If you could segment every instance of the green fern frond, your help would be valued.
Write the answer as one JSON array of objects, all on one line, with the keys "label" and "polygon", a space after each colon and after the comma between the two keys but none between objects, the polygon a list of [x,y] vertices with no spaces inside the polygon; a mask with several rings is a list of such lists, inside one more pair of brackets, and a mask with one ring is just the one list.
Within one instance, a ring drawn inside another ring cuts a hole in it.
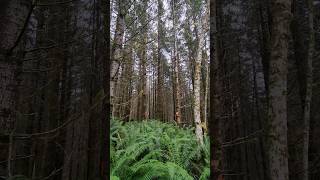
[{"label": "green fern frond", "polygon": [[209,138],[205,136],[203,145],[198,144],[194,132],[192,128],[181,128],[173,124],[165,123],[155,120],[133,121],[125,123],[113,119],[111,123],[111,128],[110,133],[111,139],[110,144],[111,166],[111,175],[115,178],[128,180],[161,179],[165,180],[170,179],[174,180],[195,179],[208,179],[210,156],[209,145]]}]

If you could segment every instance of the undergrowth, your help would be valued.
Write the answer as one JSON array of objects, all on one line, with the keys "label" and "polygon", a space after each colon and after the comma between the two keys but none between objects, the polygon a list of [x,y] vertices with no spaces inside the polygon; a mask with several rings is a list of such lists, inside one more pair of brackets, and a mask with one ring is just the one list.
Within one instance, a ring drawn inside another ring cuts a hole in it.
[{"label": "undergrowth", "polygon": [[197,141],[192,128],[180,128],[172,124],[160,122],[155,120],[135,121],[124,123],[118,120],[111,120],[111,140],[110,144],[111,160],[111,180],[149,180],[154,179],[165,180],[169,179],[174,180],[204,180],[209,178],[209,156],[210,152],[209,147],[209,141],[208,137],[204,137],[204,145],[200,145]]}]

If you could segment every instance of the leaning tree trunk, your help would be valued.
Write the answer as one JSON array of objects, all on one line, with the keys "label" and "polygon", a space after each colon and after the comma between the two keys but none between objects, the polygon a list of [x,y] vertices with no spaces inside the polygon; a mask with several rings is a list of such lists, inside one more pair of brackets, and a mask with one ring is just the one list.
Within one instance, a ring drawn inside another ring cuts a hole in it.
[{"label": "leaning tree trunk", "polygon": [[271,51],[269,71],[269,75],[268,118],[269,122],[268,136],[269,146],[268,151],[269,155],[270,177],[273,180],[288,180],[288,157],[287,134],[287,61],[288,47],[289,27],[291,19],[291,0],[272,0],[271,3],[272,28],[271,33]]}]

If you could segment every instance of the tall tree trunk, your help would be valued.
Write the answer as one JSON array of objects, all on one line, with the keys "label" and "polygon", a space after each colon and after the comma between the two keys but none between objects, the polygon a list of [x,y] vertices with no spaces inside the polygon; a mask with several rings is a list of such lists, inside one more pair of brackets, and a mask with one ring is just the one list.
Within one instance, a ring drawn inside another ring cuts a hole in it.
[{"label": "tall tree trunk", "polygon": [[7,0],[0,3],[1,8],[0,21],[1,25],[0,30],[0,37],[1,41],[0,46],[0,107],[0,125],[2,133],[11,131],[14,125],[15,119],[15,112],[16,104],[15,99],[17,87],[17,80],[16,73],[18,60],[13,56],[12,48],[16,46],[17,40],[23,26],[26,20],[25,18],[28,14],[28,10],[32,7],[29,1],[24,0],[23,2],[19,3],[16,1]]},{"label": "tall tree trunk", "polygon": [[[208,110],[209,94],[209,80],[210,82],[209,68],[210,68],[208,63],[206,62],[205,66],[206,70],[206,75],[204,85],[205,83],[204,88],[205,86],[204,92],[205,90],[204,95],[204,108],[203,106],[204,112],[204,117],[205,129],[205,133],[209,132],[208,131],[208,113],[207,113],[209,109]],[[207,62],[207,59],[206,60]]]},{"label": "tall tree trunk", "polygon": [[177,53],[174,57],[174,77],[174,90],[175,96],[174,94],[175,100],[175,110],[174,115],[175,113],[175,119],[177,123],[177,124],[181,124],[181,91],[179,79],[179,61]]},{"label": "tall tree trunk", "polygon": [[211,146],[210,145],[211,153],[211,160],[210,164],[212,172],[210,177],[212,180],[216,180],[220,179],[222,174],[221,169],[222,165],[221,158],[222,157],[221,150],[221,139],[220,118],[222,115],[222,103],[221,99],[222,95],[222,86],[220,74],[221,74],[220,55],[220,37],[221,33],[219,29],[218,16],[217,12],[219,3],[218,0],[210,0],[210,17],[211,21],[210,30],[210,37],[215,40],[210,42],[210,52],[213,54],[210,58],[210,85],[211,89],[210,94],[210,116],[209,116],[211,120],[209,124],[210,128]]},{"label": "tall tree trunk", "polygon": [[101,127],[99,132],[100,138],[100,146],[99,148],[101,153],[100,160],[97,164],[99,164],[100,169],[99,170],[99,178],[102,180],[109,178],[110,170],[109,161],[110,163],[110,139],[109,137],[110,121],[110,69],[111,61],[109,52],[110,46],[110,1],[106,0],[101,0],[102,11],[103,19],[103,33],[105,50],[106,54],[103,57],[103,80],[102,78],[104,94],[102,109],[101,118]]},{"label": "tall tree trunk", "polygon": [[288,49],[289,27],[291,19],[291,0],[272,0],[271,3],[272,28],[271,33],[271,48],[270,46],[271,54],[270,59],[269,74],[268,119],[269,120],[268,135],[269,146],[268,150],[270,170],[270,176],[271,180],[288,180],[288,157],[287,134],[287,61]]},{"label": "tall tree trunk", "polygon": [[144,39],[142,43],[142,46],[139,54],[140,54],[139,76],[139,81],[138,98],[138,102],[137,109],[138,107],[137,114],[138,112],[137,116],[139,120],[146,119],[147,119],[147,98],[146,94],[147,88],[146,80],[147,82],[146,66],[146,62],[147,58],[146,53],[146,42],[145,38],[147,37],[143,37]]},{"label": "tall tree trunk", "polygon": [[162,30],[162,23],[161,18],[163,10],[162,4],[162,0],[158,0],[158,13],[157,38],[157,45],[158,43],[157,52],[157,82],[156,101],[156,107],[157,105],[156,112],[156,118],[161,119],[159,120],[164,120],[164,111],[163,102],[164,98],[163,91],[163,84],[164,80],[163,73],[163,66],[161,50],[162,46],[161,40]]},{"label": "tall tree trunk", "polygon": [[[259,45],[261,60],[262,67],[263,71],[264,91],[263,97],[267,97],[265,98],[268,99],[267,95],[268,95],[269,83],[268,85],[269,79],[269,73],[270,45],[270,13],[269,15],[270,10],[269,3],[264,0],[260,0],[258,4],[259,14],[257,15],[259,20],[258,28],[260,33]],[[267,147],[265,143],[267,139],[264,135],[263,137],[260,138],[260,143],[261,155],[263,163],[262,164],[264,168],[264,172],[263,170],[265,180],[266,179],[269,179],[269,172],[268,168],[269,168],[267,160]],[[262,111],[256,114],[260,117],[259,120],[259,128],[266,128],[265,117],[260,114],[261,113],[265,112],[266,111]],[[261,103],[262,107],[266,107],[267,103]],[[257,89],[257,83],[255,80],[255,86]],[[258,94],[258,90],[254,90],[257,92],[254,92]],[[259,111],[259,109],[257,106],[257,110]],[[258,95],[256,95],[257,97],[258,99]]]},{"label": "tall tree trunk", "polygon": [[[206,8],[208,8],[205,15],[203,19],[201,18],[202,23],[197,23],[197,27],[200,28],[199,38],[197,50],[197,54],[195,62],[194,81],[194,120],[196,127],[195,131],[198,140],[202,145],[203,141],[203,131],[202,127],[203,125],[201,119],[200,98],[201,94],[200,89],[201,91],[201,80],[200,82],[201,74],[201,68],[202,54],[205,40],[204,40],[208,26],[209,14],[209,7]],[[208,4],[209,6],[209,2],[208,0]]]},{"label": "tall tree trunk", "polygon": [[303,145],[303,161],[302,159],[303,167],[303,174],[302,176],[303,180],[308,180],[309,178],[309,157],[308,159],[309,153],[309,138],[310,120],[311,100],[312,96],[313,76],[312,70],[312,66],[314,50],[314,24],[313,15],[314,17],[313,10],[313,0],[309,0],[307,1],[308,11],[308,16],[309,34],[308,55],[306,60],[306,64],[305,75],[306,79],[305,83],[306,89],[304,104],[304,113],[303,118],[304,124]]},{"label": "tall tree trunk", "polygon": [[200,114],[200,72],[201,67],[202,46],[203,38],[200,37],[199,44],[199,49],[197,57],[195,64],[194,81],[194,119],[196,127],[196,135],[198,140],[202,145],[203,141],[203,136],[202,123],[200,117],[201,117]]},{"label": "tall tree trunk", "polygon": [[[14,129],[16,118],[16,111],[18,96],[18,90],[19,82],[18,84],[19,63],[21,63],[21,59],[15,53],[14,49],[18,44],[21,39],[22,34],[25,29],[28,22],[33,8],[31,4],[32,2],[28,0],[5,0],[0,2],[0,37],[1,41],[0,46],[0,130],[0,134],[4,134],[11,133]],[[5,141],[9,142],[8,144],[0,144],[0,161],[8,160],[7,165],[7,174],[1,174],[5,169],[0,168],[0,176],[12,176],[11,162],[13,138],[9,138]]]},{"label": "tall tree trunk", "polygon": [[259,0],[258,6],[259,10],[260,24],[261,35],[260,46],[260,50],[262,61],[264,78],[264,82],[266,93],[267,95],[269,87],[268,81],[269,82],[269,71],[270,47],[270,23],[269,25],[270,20],[270,16],[269,11],[270,13],[269,3],[264,0]]},{"label": "tall tree trunk", "polygon": [[175,103],[174,109],[175,107],[174,114],[174,118],[177,123],[177,124],[181,124],[181,94],[179,78],[179,62],[177,41],[176,30],[176,11],[175,9],[176,3],[177,2],[173,1],[172,8],[173,25],[174,41],[174,53],[173,57],[174,73],[174,105]]},{"label": "tall tree trunk", "polygon": [[129,120],[130,111],[131,101],[131,85],[133,69],[132,54],[132,49],[129,47],[124,51],[126,55],[127,54],[125,57],[124,68],[122,73],[121,78],[119,85],[119,92],[121,92],[119,97],[120,101],[119,103],[120,113],[119,117],[124,120],[127,121]]},{"label": "tall tree trunk", "polygon": [[[147,107],[147,74],[146,70],[147,66],[147,26],[148,28],[147,21],[147,15],[148,14],[144,13],[141,16],[141,23],[144,27],[141,31],[141,43],[138,52],[139,57],[140,61],[139,68],[139,76],[138,103],[138,112],[137,110],[139,120],[146,119],[147,119],[148,114]],[[147,11],[148,4],[148,0],[144,0],[142,6],[143,12]]]},{"label": "tall tree trunk", "polygon": [[[55,128],[61,125],[64,122],[60,122],[59,116],[60,102],[61,99],[59,99],[61,93],[62,93],[59,89],[61,85],[61,75],[63,67],[63,61],[65,60],[63,47],[57,45],[56,47],[49,49],[46,55],[46,59],[45,64],[51,69],[46,73],[45,78],[48,83],[46,88],[44,88],[44,105],[43,122],[41,131],[47,131]],[[59,6],[50,7],[48,11],[48,19],[47,23],[48,27],[47,32],[49,34],[46,34],[49,42],[52,41],[60,45],[64,40],[65,31],[64,20],[65,19],[64,6],[58,5]],[[56,143],[58,139],[51,139],[47,138],[43,140],[43,146],[41,151],[40,149],[41,159],[40,158],[41,163],[40,170],[37,175],[40,178],[46,177],[54,168],[56,163],[60,162],[61,158],[55,158],[53,161],[53,157],[58,157]]]},{"label": "tall tree trunk", "polygon": [[[119,10],[116,23],[116,27],[115,34],[111,51],[111,61],[112,59],[111,68],[111,72],[110,92],[111,100],[113,103],[115,94],[115,88],[117,87],[118,75],[120,67],[121,62],[121,52],[123,41],[124,36],[125,20],[125,12],[124,8],[126,3],[120,0],[116,2],[118,2],[118,6]],[[111,107],[113,108],[112,112],[114,112],[116,107]]]}]

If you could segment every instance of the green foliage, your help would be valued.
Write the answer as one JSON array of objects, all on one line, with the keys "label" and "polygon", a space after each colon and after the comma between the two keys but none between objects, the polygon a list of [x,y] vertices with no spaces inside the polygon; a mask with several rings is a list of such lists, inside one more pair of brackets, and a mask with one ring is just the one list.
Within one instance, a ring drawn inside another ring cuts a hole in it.
[{"label": "green foliage", "polygon": [[114,180],[120,180],[120,178],[116,176],[111,176],[111,178],[109,179]]},{"label": "green foliage", "polygon": [[145,121],[124,123],[118,120],[111,120],[111,142],[110,146],[111,160],[111,179],[131,180],[136,179],[159,179],[186,180],[199,179],[204,180],[209,178],[209,151],[209,141],[208,137],[204,137],[204,146],[197,143],[193,128],[181,128],[172,124],[160,122],[155,120],[151,120]]}]

